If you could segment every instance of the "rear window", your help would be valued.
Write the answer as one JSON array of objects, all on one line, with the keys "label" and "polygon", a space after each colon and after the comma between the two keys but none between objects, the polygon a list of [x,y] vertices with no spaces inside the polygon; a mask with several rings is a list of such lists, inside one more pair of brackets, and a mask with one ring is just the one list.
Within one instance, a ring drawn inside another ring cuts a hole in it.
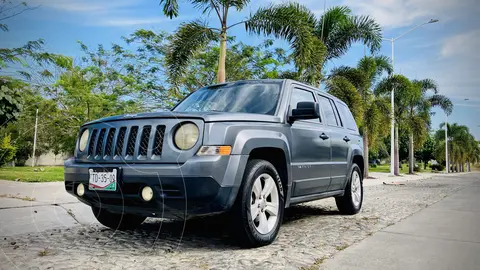
[{"label": "rear window", "polygon": [[346,128],[351,130],[354,131],[358,131],[358,129],[355,121],[348,107],[342,103],[337,102],[336,104],[342,119],[343,119],[343,123]]}]

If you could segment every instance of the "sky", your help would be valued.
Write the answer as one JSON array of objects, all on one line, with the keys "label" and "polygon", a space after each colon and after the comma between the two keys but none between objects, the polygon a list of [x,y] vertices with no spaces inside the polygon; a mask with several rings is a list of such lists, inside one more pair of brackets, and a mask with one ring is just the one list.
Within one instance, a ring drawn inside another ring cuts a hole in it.
[{"label": "sky", "polygon": [[[438,82],[440,93],[450,98],[454,104],[454,111],[448,118],[448,122],[455,122],[468,126],[476,138],[480,141],[480,76],[479,67],[480,53],[476,53],[480,43],[480,1],[474,0],[326,0],[326,8],[341,5],[348,5],[356,15],[369,15],[382,25],[384,38],[396,38],[416,26],[432,19],[439,19],[438,23],[425,25],[395,41],[395,71],[413,79],[431,78]],[[0,47],[18,47],[30,40],[42,38],[46,41],[46,51],[77,57],[81,55],[78,39],[91,47],[100,44],[121,43],[121,36],[127,36],[135,30],[140,28],[172,32],[183,22],[206,17],[185,0],[180,0],[180,16],[172,20],[164,16],[158,0],[26,0],[30,6],[39,6],[35,10],[29,11],[3,22],[9,25],[10,32],[0,34]],[[327,64],[327,71],[333,67],[344,65],[354,66],[364,54],[363,44],[354,44],[348,54]],[[279,0],[252,0],[249,6],[240,12],[232,10],[229,16],[231,24],[242,20],[259,7],[284,2]],[[236,26],[229,34],[237,37],[237,41],[252,44],[259,44],[265,37],[246,34],[243,26]],[[324,0],[297,0],[319,16],[324,12]],[[432,120],[432,129],[438,129],[440,123],[446,120],[442,110],[434,109]],[[391,57],[391,42],[385,41],[379,53]],[[288,43],[278,40],[275,45],[288,48]],[[218,23],[211,15],[211,22],[215,27]]]}]

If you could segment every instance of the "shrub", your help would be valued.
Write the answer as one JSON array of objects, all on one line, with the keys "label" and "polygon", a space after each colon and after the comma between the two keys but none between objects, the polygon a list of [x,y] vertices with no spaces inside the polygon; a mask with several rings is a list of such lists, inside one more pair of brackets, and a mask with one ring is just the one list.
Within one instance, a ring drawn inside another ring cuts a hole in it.
[{"label": "shrub", "polygon": [[431,164],[430,167],[433,171],[442,171],[446,168],[441,164]]},{"label": "shrub", "polygon": [[11,140],[10,135],[6,135],[0,142],[0,166],[1,166],[8,162],[12,161],[15,155],[16,149],[12,144],[11,146]]}]

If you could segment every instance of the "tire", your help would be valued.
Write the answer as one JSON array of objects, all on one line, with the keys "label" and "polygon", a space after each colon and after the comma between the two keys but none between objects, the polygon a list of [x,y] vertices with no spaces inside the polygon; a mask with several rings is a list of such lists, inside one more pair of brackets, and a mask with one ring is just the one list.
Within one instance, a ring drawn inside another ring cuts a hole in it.
[{"label": "tire", "polygon": [[104,209],[97,208],[92,206],[92,211],[96,218],[101,224],[114,230],[133,230],[137,228],[142,224],[146,217],[139,216],[130,214],[118,214],[112,213]]},{"label": "tire", "polygon": [[[245,247],[256,247],[268,245],[276,239],[283,219],[284,207],[284,194],[281,179],[275,167],[270,163],[264,160],[255,159],[248,161],[244,174],[243,180],[241,185],[235,202],[231,212],[233,232],[240,244]],[[268,190],[270,190],[270,194],[264,195]]]},{"label": "tire", "polygon": [[[352,215],[357,214],[360,210],[362,206],[363,202],[363,175],[358,165],[353,163],[349,174],[349,178],[345,190],[344,195],[340,197],[335,198],[337,206],[341,214],[348,215]],[[353,188],[354,192],[351,192]],[[357,192],[360,191],[360,193]]]}]

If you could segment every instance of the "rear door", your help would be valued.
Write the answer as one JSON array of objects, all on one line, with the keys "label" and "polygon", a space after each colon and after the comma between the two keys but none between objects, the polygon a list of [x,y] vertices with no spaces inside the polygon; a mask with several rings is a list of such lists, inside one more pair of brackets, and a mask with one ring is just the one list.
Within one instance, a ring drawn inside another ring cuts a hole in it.
[{"label": "rear door", "polygon": [[331,175],[331,181],[328,190],[332,191],[342,189],[347,176],[347,171],[349,151],[350,151],[349,139],[343,126],[342,120],[339,115],[337,108],[333,100],[325,96],[319,94],[319,103],[324,116],[324,123],[328,126],[330,134],[331,156],[331,165],[330,169]]},{"label": "rear door", "polygon": [[[292,160],[293,197],[315,194],[326,191],[330,184],[330,159],[331,159],[329,135],[320,119],[313,119],[311,120],[303,120],[295,121],[291,126],[292,144],[291,146]],[[306,88],[299,86],[293,86],[290,101],[290,110],[296,107],[297,103],[303,101],[317,101],[314,92]],[[324,134],[323,139],[319,136]]]}]

